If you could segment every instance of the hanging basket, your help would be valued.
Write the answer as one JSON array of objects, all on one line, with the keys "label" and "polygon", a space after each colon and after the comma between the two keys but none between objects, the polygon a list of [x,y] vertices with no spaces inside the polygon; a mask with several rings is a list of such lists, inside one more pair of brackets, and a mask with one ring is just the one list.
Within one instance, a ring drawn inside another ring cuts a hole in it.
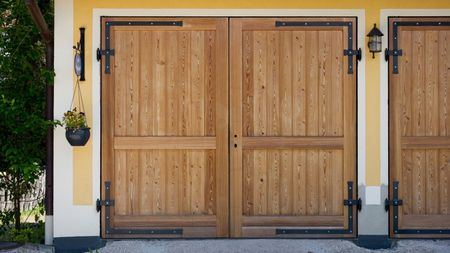
[{"label": "hanging basket", "polygon": [[[66,131],[65,136],[70,145],[75,146],[84,146],[88,141],[90,137],[90,129],[87,123],[82,95],[80,85],[80,73],[79,68],[80,50],[80,46],[73,48],[76,50],[75,59],[75,74],[77,75],[77,79],[76,84],[74,88],[70,109],[64,114],[63,121],[66,127]],[[80,111],[76,110],[78,105],[79,110]]]},{"label": "hanging basket", "polygon": [[84,146],[88,141],[90,137],[90,129],[89,127],[85,127],[87,128],[73,129],[66,128],[66,132],[65,135],[68,142],[73,146]]}]

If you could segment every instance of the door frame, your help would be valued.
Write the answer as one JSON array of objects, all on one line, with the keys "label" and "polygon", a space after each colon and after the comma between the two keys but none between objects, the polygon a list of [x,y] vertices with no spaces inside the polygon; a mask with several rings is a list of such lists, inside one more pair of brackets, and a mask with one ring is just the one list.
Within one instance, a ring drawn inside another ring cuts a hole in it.
[{"label": "door frame", "polygon": [[[276,16],[291,17],[334,17],[353,16],[357,18],[357,48],[365,48],[365,9],[315,9],[311,10],[307,9],[105,9],[99,8],[92,11],[93,18],[91,43],[91,55],[96,56],[96,50],[101,44],[101,16],[134,17],[140,17],[144,16],[155,17],[251,17],[272,17]],[[92,85],[92,124],[91,128],[92,134],[92,139],[93,195],[94,199],[101,198],[101,186],[102,188],[101,175],[101,69],[100,64],[95,57],[91,57]],[[365,54],[363,54],[362,60],[358,62],[357,81],[357,164],[357,181],[354,185],[365,185],[366,141],[366,128],[365,113],[366,103],[365,72]],[[101,235],[101,216],[97,215],[89,221],[98,223],[98,235]]]},{"label": "door frame", "polygon": [[[389,69],[389,61],[384,61],[384,55],[380,55],[381,59],[380,60],[380,150],[381,184],[387,186],[387,198],[390,198],[391,188],[392,186],[390,182],[392,171],[389,165],[390,158],[389,141],[389,93],[389,77],[392,73]],[[389,19],[395,17],[415,17],[419,18],[424,17],[450,17],[450,9],[411,9],[407,10],[403,9],[382,9],[380,12],[380,29],[388,34],[382,38],[382,43],[383,47],[388,48],[389,44]],[[398,234],[395,237],[391,230],[392,225],[391,214],[389,210],[388,215],[388,228],[387,233],[390,238],[402,238]]]}]

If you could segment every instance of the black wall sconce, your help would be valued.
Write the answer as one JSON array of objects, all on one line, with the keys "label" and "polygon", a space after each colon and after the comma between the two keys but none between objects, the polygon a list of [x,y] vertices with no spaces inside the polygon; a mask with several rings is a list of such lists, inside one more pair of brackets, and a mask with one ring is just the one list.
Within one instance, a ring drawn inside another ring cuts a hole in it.
[{"label": "black wall sconce", "polygon": [[376,26],[376,24],[374,24],[374,26],[371,30],[367,35],[367,37],[369,37],[368,47],[370,52],[374,55],[373,56],[372,58],[375,58],[375,53],[378,53],[382,51],[382,36],[384,36],[384,35]]},{"label": "black wall sconce", "polygon": [[72,46],[75,51],[74,62],[74,69],[75,73],[79,79],[79,81],[85,81],[85,29],[86,28],[83,27],[79,28],[80,32],[80,39],[76,46]]}]

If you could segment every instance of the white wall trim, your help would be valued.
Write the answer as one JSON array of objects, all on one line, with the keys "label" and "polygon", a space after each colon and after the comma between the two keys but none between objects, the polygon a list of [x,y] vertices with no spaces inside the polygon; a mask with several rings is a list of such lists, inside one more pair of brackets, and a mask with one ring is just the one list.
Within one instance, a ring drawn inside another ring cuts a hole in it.
[{"label": "white wall trim", "polygon": [[[358,43],[357,47],[365,48],[365,9],[262,9],[99,9],[93,9],[93,18],[92,23],[93,27],[92,42],[92,55],[96,55],[96,50],[100,45],[100,20],[101,16],[198,16],[312,16],[356,16],[358,19],[357,23],[358,29],[357,33],[358,39]],[[93,57],[92,61],[93,111],[93,179],[94,198],[100,197],[100,192],[96,190],[100,188],[100,124],[101,120],[100,113],[100,63]],[[365,115],[366,101],[365,74],[365,57],[363,53],[362,59],[358,64],[358,110],[357,114],[358,118],[358,141],[357,145],[358,155],[358,185],[365,185],[366,143],[366,119]]]},{"label": "white wall trim", "polygon": [[[388,134],[388,72],[388,62],[384,61],[384,56],[380,54],[381,59],[380,62],[380,162],[381,184],[388,185],[389,177],[389,162],[388,157],[389,153],[388,149],[389,145]],[[383,38],[382,43],[383,47],[388,48],[388,17],[391,16],[450,16],[450,9],[382,9],[380,12],[380,29],[385,35]]]}]

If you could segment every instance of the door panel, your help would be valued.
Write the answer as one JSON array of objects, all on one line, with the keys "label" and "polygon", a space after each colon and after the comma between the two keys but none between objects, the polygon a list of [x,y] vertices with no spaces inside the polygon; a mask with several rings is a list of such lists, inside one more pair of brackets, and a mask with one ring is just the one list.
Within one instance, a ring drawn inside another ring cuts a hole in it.
[{"label": "door panel", "polygon": [[[394,61],[390,61],[390,171],[390,195],[394,196],[395,190],[403,203],[399,206],[391,207],[391,236],[398,237],[433,237],[450,236],[450,180],[450,121],[447,113],[450,109],[450,99],[447,94],[450,87],[450,18],[391,18],[390,22],[390,48],[394,48],[394,32],[398,37],[397,45],[402,51],[402,55],[398,57],[398,74],[393,74],[395,66]],[[398,182],[397,190],[393,185]],[[398,211],[398,215],[393,214]]]},{"label": "door panel", "polygon": [[[103,18],[103,48],[110,46],[114,53],[110,58],[110,73],[105,72],[108,66],[105,56],[102,61],[102,106],[102,168],[102,182],[110,182],[110,187],[103,187],[103,200],[108,193],[115,202],[103,212],[102,236],[108,238],[133,236],[138,237],[220,237],[228,235],[228,103],[227,56],[228,40],[228,19],[184,18]],[[171,21],[183,22],[175,26],[169,25]]]},{"label": "door panel", "polygon": [[[279,234],[280,228],[311,229],[310,234],[300,233],[290,230],[285,232],[295,237],[336,236],[354,236],[353,223],[348,227],[348,210],[342,203],[348,196],[348,181],[355,182],[356,158],[356,74],[347,72],[349,58],[342,54],[348,45],[348,39],[356,34],[354,30],[349,34],[348,23],[354,24],[355,18],[310,19],[302,18],[277,19],[271,18],[250,19],[232,18],[231,23],[231,201],[231,236],[258,237],[288,236]],[[276,20],[288,22],[322,22],[321,25],[276,27]],[[341,21],[344,25],[328,26],[332,23]],[[342,230],[348,229],[346,233],[337,233],[335,229]],[[351,61],[357,63],[354,56]]]}]

